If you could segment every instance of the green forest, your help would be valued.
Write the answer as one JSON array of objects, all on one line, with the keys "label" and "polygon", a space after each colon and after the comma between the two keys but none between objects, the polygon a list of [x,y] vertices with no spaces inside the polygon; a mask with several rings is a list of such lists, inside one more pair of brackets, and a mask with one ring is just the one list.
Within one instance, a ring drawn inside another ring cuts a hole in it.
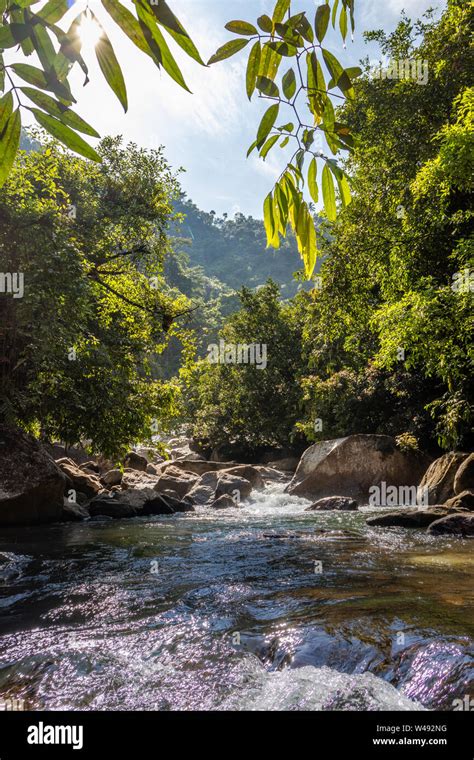
[{"label": "green forest", "polygon": [[[102,139],[97,148],[101,164],[74,155],[43,130],[30,134],[0,192],[0,243],[3,271],[25,273],[25,299],[1,299],[1,416],[48,440],[88,441],[92,450],[120,456],[133,442],[149,440],[155,431],[185,428],[212,448],[226,442],[246,451],[248,456],[265,446],[296,446],[357,432],[399,435],[408,447],[446,450],[472,446],[472,233],[473,123],[472,54],[469,50],[472,15],[470,5],[452,0],[440,19],[412,22],[405,16],[391,35],[376,31],[365,34],[378,42],[382,53],[393,58],[421,57],[432,73],[425,87],[412,80],[373,79],[367,69],[354,81],[355,96],[340,106],[337,117],[357,136],[357,148],[344,162],[352,186],[352,202],[332,222],[324,212],[315,217],[320,247],[317,267],[307,280],[292,233],[279,249],[267,248],[263,222],[239,213],[231,218],[201,211],[180,189],[179,176],[166,161],[166,148],[148,151],[114,136]],[[268,344],[268,369],[263,373],[255,366],[213,365],[206,361],[207,345],[217,341]]]}]

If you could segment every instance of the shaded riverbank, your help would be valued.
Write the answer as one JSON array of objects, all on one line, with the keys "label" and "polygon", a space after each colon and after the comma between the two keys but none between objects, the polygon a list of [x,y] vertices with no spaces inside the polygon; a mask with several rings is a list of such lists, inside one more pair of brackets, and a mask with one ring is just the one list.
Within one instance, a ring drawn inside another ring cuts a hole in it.
[{"label": "shaded riverbank", "polygon": [[370,528],[365,523],[369,508],[353,513],[304,513],[307,500],[282,494],[283,485],[273,485],[239,509],[217,512],[209,510],[173,516],[2,530],[0,551],[12,552],[12,563],[1,564],[0,697],[24,698],[30,708],[72,709],[407,709],[425,708],[451,710],[453,700],[472,692],[474,622],[472,616],[472,543],[458,538],[433,537],[420,530]]}]

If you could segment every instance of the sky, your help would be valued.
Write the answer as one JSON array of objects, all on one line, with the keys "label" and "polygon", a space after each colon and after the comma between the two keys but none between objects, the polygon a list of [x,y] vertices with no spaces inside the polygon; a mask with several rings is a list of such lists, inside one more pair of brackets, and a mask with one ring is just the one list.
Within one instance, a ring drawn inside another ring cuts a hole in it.
[{"label": "sky", "polygon": [[[254,140],[259,121],[268,103],[255,97],[249,103],[245,90],[246,49],[232,58],[205,68],[186,56],[174,43],[170,44],[192,93],[185,92],[126,38],[106,14],[99,0],[90,0],[89,5],[103,22],[122,67],[128,90],[129,110],[125,115],[120,104],[105,82],[95,61],[92,48],[85,49],[87,62],[92,61],[89,84],[83,88],[83,76],[78,72],[72,76],[73,91],[77,100],[74,110],[93,125],[101,135],[123,135],[124,139],[148,148],[164,146],[166,158],[174,169],[185,168],[179,179],[184,191],[203,210],[232,215],[238,212],[261,217],[263,200],[270,190],[285,164],[283,151],[276,147],[263,162],[256,153],[246,160],[247,149]],[[168,0],[169,4],[187,30],[206,62],[218,47],[234,36],[223,28],[228,20],[239,19],[254,22],[263,13],[271,14],[275,0]],[[340,35],[330,30],[324,44],[347,66],[355,65],[366,56],[376,61],[380,57],[376,44],[366,45],[362,37],[362,31],[382,28],[389,32],[395,28],[403,8],[411,18],[417,18],[429,7],[444,8],[444,0],[356,0],[356,29],[354,41],[347,40],[347,49],[343,50]],[[323,0],[294,0],[293,12],[301,7],[313,19],[316,6]],[[85,0],[80,0],[66,18],[65,23],[85,6]]]}]

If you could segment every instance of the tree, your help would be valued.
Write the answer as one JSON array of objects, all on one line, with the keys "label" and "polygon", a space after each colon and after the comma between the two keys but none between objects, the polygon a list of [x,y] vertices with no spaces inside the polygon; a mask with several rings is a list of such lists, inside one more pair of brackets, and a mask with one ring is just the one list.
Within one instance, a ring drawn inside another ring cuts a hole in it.
[{"label": "tree", "polygon": [[20,152],[9,177],[0,192],[0,251],[3,271],[20,273],[24,280],[24,298],[4,294],[0,300],[1,410],[2,416],[42,433],[46,437],[72,442],[88,439],[93,449],[114,455],[135,440],[152,437],[153,422],[166,415],[173,404],[173,387],[155,381],[152,371],[153,357],[164,348],[172,321],[190,307],[184,295],[168,293],[162,267],[168,248],[166,229],[173,216],[172,205],[180,189],[160,150],[147,152],[131,144],[124,148],[119,139],[106,138],[98,147],[102,163],[88,162],[64,152],[55,141],[45,142],[41,151]]},{"label": "tree", "polygon": [[305,332],[310,371],[305,385],[308,413],[303,429],[310,429],[315,417],[325,417],[327,424],[319,437],[356,428],[372,417],[373,431],[394,432],[401,423],[426,443],[436,437],[443,448],[469,447],[472,443],[472,313],[472,145],[473,119],[471,78],[472,58],[469,40],[473,9],[458,0],[452,0],[438,23],[429,16],[415,25],[405,17],[392,35],[375,32],[368,37],[379,40],[383,52],[393,59],[416,59],[427,62],[429,78],[423,87],[411,79],[373,78],[368,70],[357,82],[355,99],[345,104],[343,116],[359,136],[358,150],[347,167],[353,177],[353,203],[342,212],[323,248],[328,257],[322,269],[323,289],[316,294],[312,314],[308,314]]},{"label": "tree", "polygon": [[[297,380],[301,357],[301,335],[300,326],[291,307],[279,301],[279,287],[270,281],[255,292],[243,288],[240,294],[241,310],[228,318],[216,345],[210,345],[206,357],[183,369],[181,373],[183,410],[187,420],[192,422],[192,432],[198,439],[205,439],[212,447],[224,444],[239,449],[243,456],[252,456],[262,448],[286,445],[292,433],[298,414],[300,391]],[[239,354],[254,359],[249,361],[239,361]]]}]

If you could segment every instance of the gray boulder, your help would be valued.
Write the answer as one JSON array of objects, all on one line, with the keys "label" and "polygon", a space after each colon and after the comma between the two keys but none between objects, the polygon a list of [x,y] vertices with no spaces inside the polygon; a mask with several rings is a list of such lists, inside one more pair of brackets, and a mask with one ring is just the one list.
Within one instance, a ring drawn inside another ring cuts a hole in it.
[{"label": "gray boulder", "polygon": [[125,457],[124,462],[124,466],[133,470],[137,470],[145,473],[148,463],[148,461],[146,457],[139,454],[134,451],[130,451]]},{"label": "gray boulder", "polygon": [[385,482],[387,486],[417,486],[429,462],[429,458],[422,454],[404,453],[397,448],[395,440],[389,436],[360,434],[322,442],[313,445],[304,452],[294,476],[287,489],[289,493],[314,499],[318,499],[337,494],[354,498],[363,503],[368,502],[371,488]]},{"label": "gray boulder", "polygon": [[358,510],[358,505],[357,501],[349,497],[334,496],[332,497],[327,497],[319,500],[304,510],[307,511],[327,511],[331,510],[346,511],[353,511]]},{"label": "gray boulder", "polygon": [[474,536],[474,514],[469,514],[461,513],[447,516],[432,523],[428,529],[428,533],[435,535],[452,535],[464,537],[470,537]]},{"label": "gray boulder", "polygon": [[392,527],[421,528],[428,527],[432,523],[448,515],[450,511],[444,506],[437,505],[426,509],[422,509],[410,508],[387,512],[383,514],[368,518],[366,522],[369,526]]},{"label": "gray boulder", "polygon": [[421,489],[427,489],[428,497],[428,503],[433,504],[443,504],[455,495],[454,486],[455,477],[460,467],[469,455],[466,453],[454,452],[450,452],[443,455],[431,463],[423,477],[420,484]]},{"label": "gray boulder", "polygon": [[221,509],[235,508],[239,506],[237,502],[228,494],[223,494],[210,505],[212,509],[220,510]]},{"label": "gray boulder", "polygon": [[57,460],[57,464],[61,470],[67,477],[72,484],[72,488],[85,494],[88,498],[92,498],[100,493],[104,489],[97,475],[91,472],[84,471],[78,466],[73,463],[68,458]]},{"label": "gray boulder", "polygon": [[199,478],[194,473],[183,470],[177,467],[172,466],[167,468],[165,472],[161,474],[154,489],[161,492],[166,489],[170,489],[176,492],[182,499],[196,484]]},{"label": "gray boulder", "polygon": [[61,519],[63,508],[63,497],[67,480],[52,458],[40,445],[36,440],[17,429],[4,425],[0,425],[0,525],[50,522]]},{"label": "gray boulder", "polygon": [[454,493],[457,495],[467,491],[474,491],[474,454],[470,454],[461,464],[456,473],[454,481]]},{"label": "gray boulder", "polygon": [[89,518],[90,516],[88,510],[83,506],[77,503],[72,503],[66,498],[64,498],[64,505],[61,517],[61,522],[79,522]]},{"label": "gray boulder", "polygon": [[123,473],[120,469],[115,468],[108,471],[102,476],[101,481],[105,486],[110,487],[117,485],[120,485],[122,481]]}]

